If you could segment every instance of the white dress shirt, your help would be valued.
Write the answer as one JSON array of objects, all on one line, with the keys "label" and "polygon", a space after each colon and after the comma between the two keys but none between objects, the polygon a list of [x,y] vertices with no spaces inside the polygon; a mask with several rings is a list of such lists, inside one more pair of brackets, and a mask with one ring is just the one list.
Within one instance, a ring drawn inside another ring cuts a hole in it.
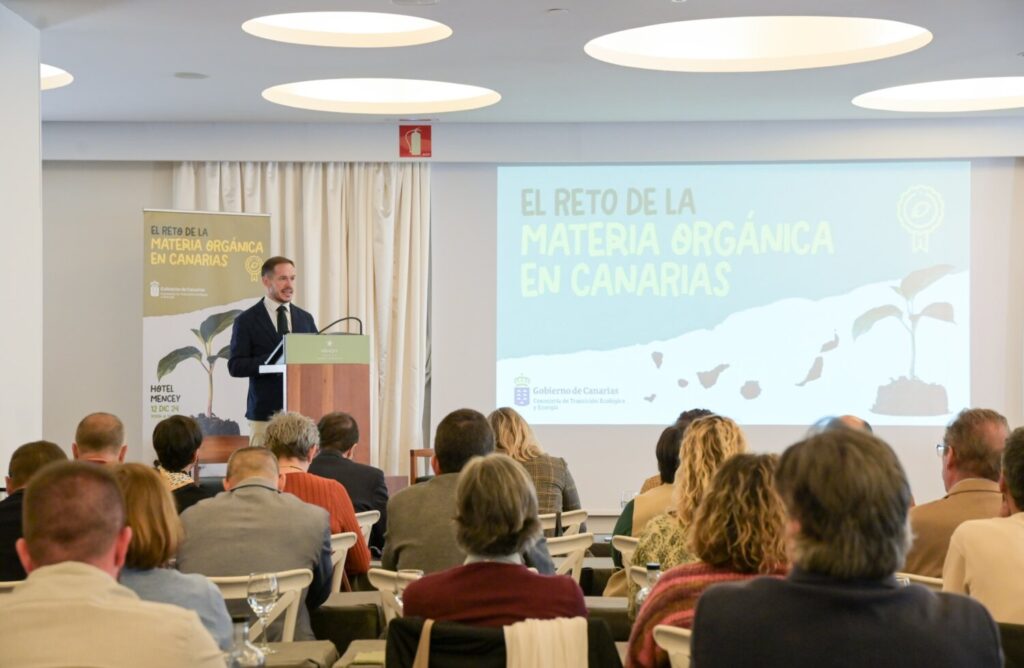
[{"label": "white dress shirt", "polygon": [[280,306],[285,306],[285,311],[288,324],[288,333],[294,332],[291,315],[290,307],[290,303],[281,303],[266,295],[263,301],[275,331],[277,330],[277,311]]}]

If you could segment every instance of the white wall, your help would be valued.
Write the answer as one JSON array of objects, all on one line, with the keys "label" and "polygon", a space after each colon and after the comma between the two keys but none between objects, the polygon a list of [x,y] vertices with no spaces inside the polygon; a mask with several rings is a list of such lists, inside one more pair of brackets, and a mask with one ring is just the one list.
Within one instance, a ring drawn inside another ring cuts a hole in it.
[{"label": "white wall", "polygon": [[39,439],[42,425],[43,305],[44,266],[41,207],[39,52],[40,37],[38,30],[0,4],[0,129],[0,201],[2,208],[0,223],[4,240],[4,277],[0,282],[0,348],[3,352],[3,380],[0,384],[0,468],[6,473],[11,452],[21,443]]},{"label": "white wall", "polygon": [[43,437],[69,449],[78,421],[89,412],[106,411],[120,416],[125,424],[130,460],[152,461],[154,455],[143,448],[141,388],[142,368],[142,208],[169,208],[171,201],[170,163],[47,163],[43,164],[43,244],[46,268],[43,346],[46,354],[42,374],[45,397]]},{"label": "white wall", "polygon": [[[430,429],[450,410],[466,405],[489,411],[494,402],[494,164],[521,162],[647,162],[974,158],[973,219],[977,227],[972,239],[972,403],[1000,409],[1015,426],[1024,420],[1022,380],[1024,329],[1024,267],[1014,260],[1024,246],[1024,166],[1012,157],[1024,154],[1024,124],[1017,120],[974,118],[916,121],[790,123],[436,126],[432,205],[433,392]],[[59,287],[47,285],[46,399],[47,434],[66,444],[77,420],[102,398],[105,407],[124,416],[133,442],[140,440],[138,382],[140,305],[137,293],[142,209],[170,204],[168,169],[153,160],[395,160],[398,133],[392,125],[271,125],[46,123],[43,132],[47,267],[69,262],[83,274],[63,270]],[[659,427],[607,427],[583,431],[566,427],[543,427],[537,432],[548,451],[568,458],[586,505],[593,510],[617,511],[619,497],[654,472],[653,448]],[[91,247],[105,265],[100,295],[108,290],[116,307],[108,310],[114,344],[91,332],[88,348],[75,355],[59,349],[59,330],[72,331],[86,314],[81,293],[89,267],[75,249],[59,245],[53,225],[72,235],[72,247]],[[941,495],[934,449],[942,428],[889,428],[880,434],[893,443],[907,468],[919,502]],[[750,434],[757,450],[779,450],[802,436],[803,428],[757,427]],[[85,389],[64,386],[69,372]],[[65,201],[69,187],[76,195]]]}]

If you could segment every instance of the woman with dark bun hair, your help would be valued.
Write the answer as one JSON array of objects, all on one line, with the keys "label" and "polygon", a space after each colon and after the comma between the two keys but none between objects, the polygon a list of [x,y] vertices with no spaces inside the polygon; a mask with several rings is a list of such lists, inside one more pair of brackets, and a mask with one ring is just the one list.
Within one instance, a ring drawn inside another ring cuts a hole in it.
[{"label": "woman with dark bun hair", "polygon": [[198,461],[198,450],[203,441],[203,434],[197,421],[190,417],[176,414],[159,422],[153,432],[153,446],[158,458],[155,464],[158,472],[172,494],[179,514],[199,501],[214,495],[196,484],[190,472]]}]

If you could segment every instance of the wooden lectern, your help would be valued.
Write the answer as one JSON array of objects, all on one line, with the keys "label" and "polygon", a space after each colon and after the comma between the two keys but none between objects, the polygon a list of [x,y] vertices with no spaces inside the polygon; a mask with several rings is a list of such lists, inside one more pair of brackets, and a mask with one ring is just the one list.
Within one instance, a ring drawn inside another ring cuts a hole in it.
[{"label": "wooden lectern", "polygon": [[[338,334],[289,334],[284,337],[282,354],[278,363],[259,366],[261,374],[280,374],[284,389],[284,410],[298,412],[317,421],[324,415],[333,411],[348,412],[357,422],[360,434],[360,444],[355,451],[354,460],[369,465],[371,436],[369,377],[370,348],[369,337],[362,335]],[[225,462],[235,448],[248,444],[248,437],[207,437],[200,452],[200,463]]]}]

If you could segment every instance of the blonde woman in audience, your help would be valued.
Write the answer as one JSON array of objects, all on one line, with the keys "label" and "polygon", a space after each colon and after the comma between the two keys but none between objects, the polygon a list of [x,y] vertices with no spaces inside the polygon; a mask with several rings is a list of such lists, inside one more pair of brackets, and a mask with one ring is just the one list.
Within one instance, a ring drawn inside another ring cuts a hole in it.
[{"label": "blonde woman in audience", "polygon": [[526,567],[520,555],[540,540],[541,532],[536,494],[527,472],[521,465],[505,455],[496,453],[472,459],[462,470],[456,488],[456,541],[468,556],[463,565],[427,575],[408,585],[403,594],[404,615],[490,627],[500,627],[528,619],[546,619],[587,616],[583,594],[577,583],[567,576],[550,576],[534,573]]},{"label": "blonde woman in audience", "polygon": [[639,612],[630,637],[627,661],[627,668],[670,667],[668,654],[656,646],[653,637],[653,628],[661,623],[691,629],[697,599],[708,586],[722,582],[744,580],[763,575],[783,576],[787,570],[783,526],[784,508],[773,486],[773,476],[778,460],[776,455],[739,454],[728,459],[715,474],[705,495],[695,512],[689,538],[689,548],[700,561],[671,568],[663,574],[651,591]]},{"label": "blonde woman in audience", "polygon": [[[696,560],[688,545],[688,533],[697,509],[712,478],[724,461],[730,457],[747,451],[746,439],[740,427],[730,418],[714,415],[698,419],[691,423],[685,433],[680,450],[680,462],[673,485],[673,509],[650,520],[640,536],[638,545],[633,557],[633,564],[639,566],[654,562],[660,564],[662,571],[674,566]],[[630,579],[628,597],[630,618],[635,616],[636,585]]]},{"label": "blonde woman in audience", "polygon": [[216,586],[202,575],[181,573],[169,566],[183,537],[183,532],[172,496],[158,473],[143,464],[130,463],[116,466],[113,472],[125,500],[127,525],[133,530],[124,567],[120,574],[120,583],[132,590],[143,600],[170,604],[195,611],[206,629],[223,650],[229,650],[232,644],[232,623],[223,598]]},{"label": "blonde woman in audience", "polygon": [[487,418],[494,432],[496,449],[522,464],[533,480],[539,504],[539,514],[545,514],[581,509],[581,504],[575,484],[564,459],[550,456],[542,451],[528,423],[513,408],[503,407],[493,411]]}]

